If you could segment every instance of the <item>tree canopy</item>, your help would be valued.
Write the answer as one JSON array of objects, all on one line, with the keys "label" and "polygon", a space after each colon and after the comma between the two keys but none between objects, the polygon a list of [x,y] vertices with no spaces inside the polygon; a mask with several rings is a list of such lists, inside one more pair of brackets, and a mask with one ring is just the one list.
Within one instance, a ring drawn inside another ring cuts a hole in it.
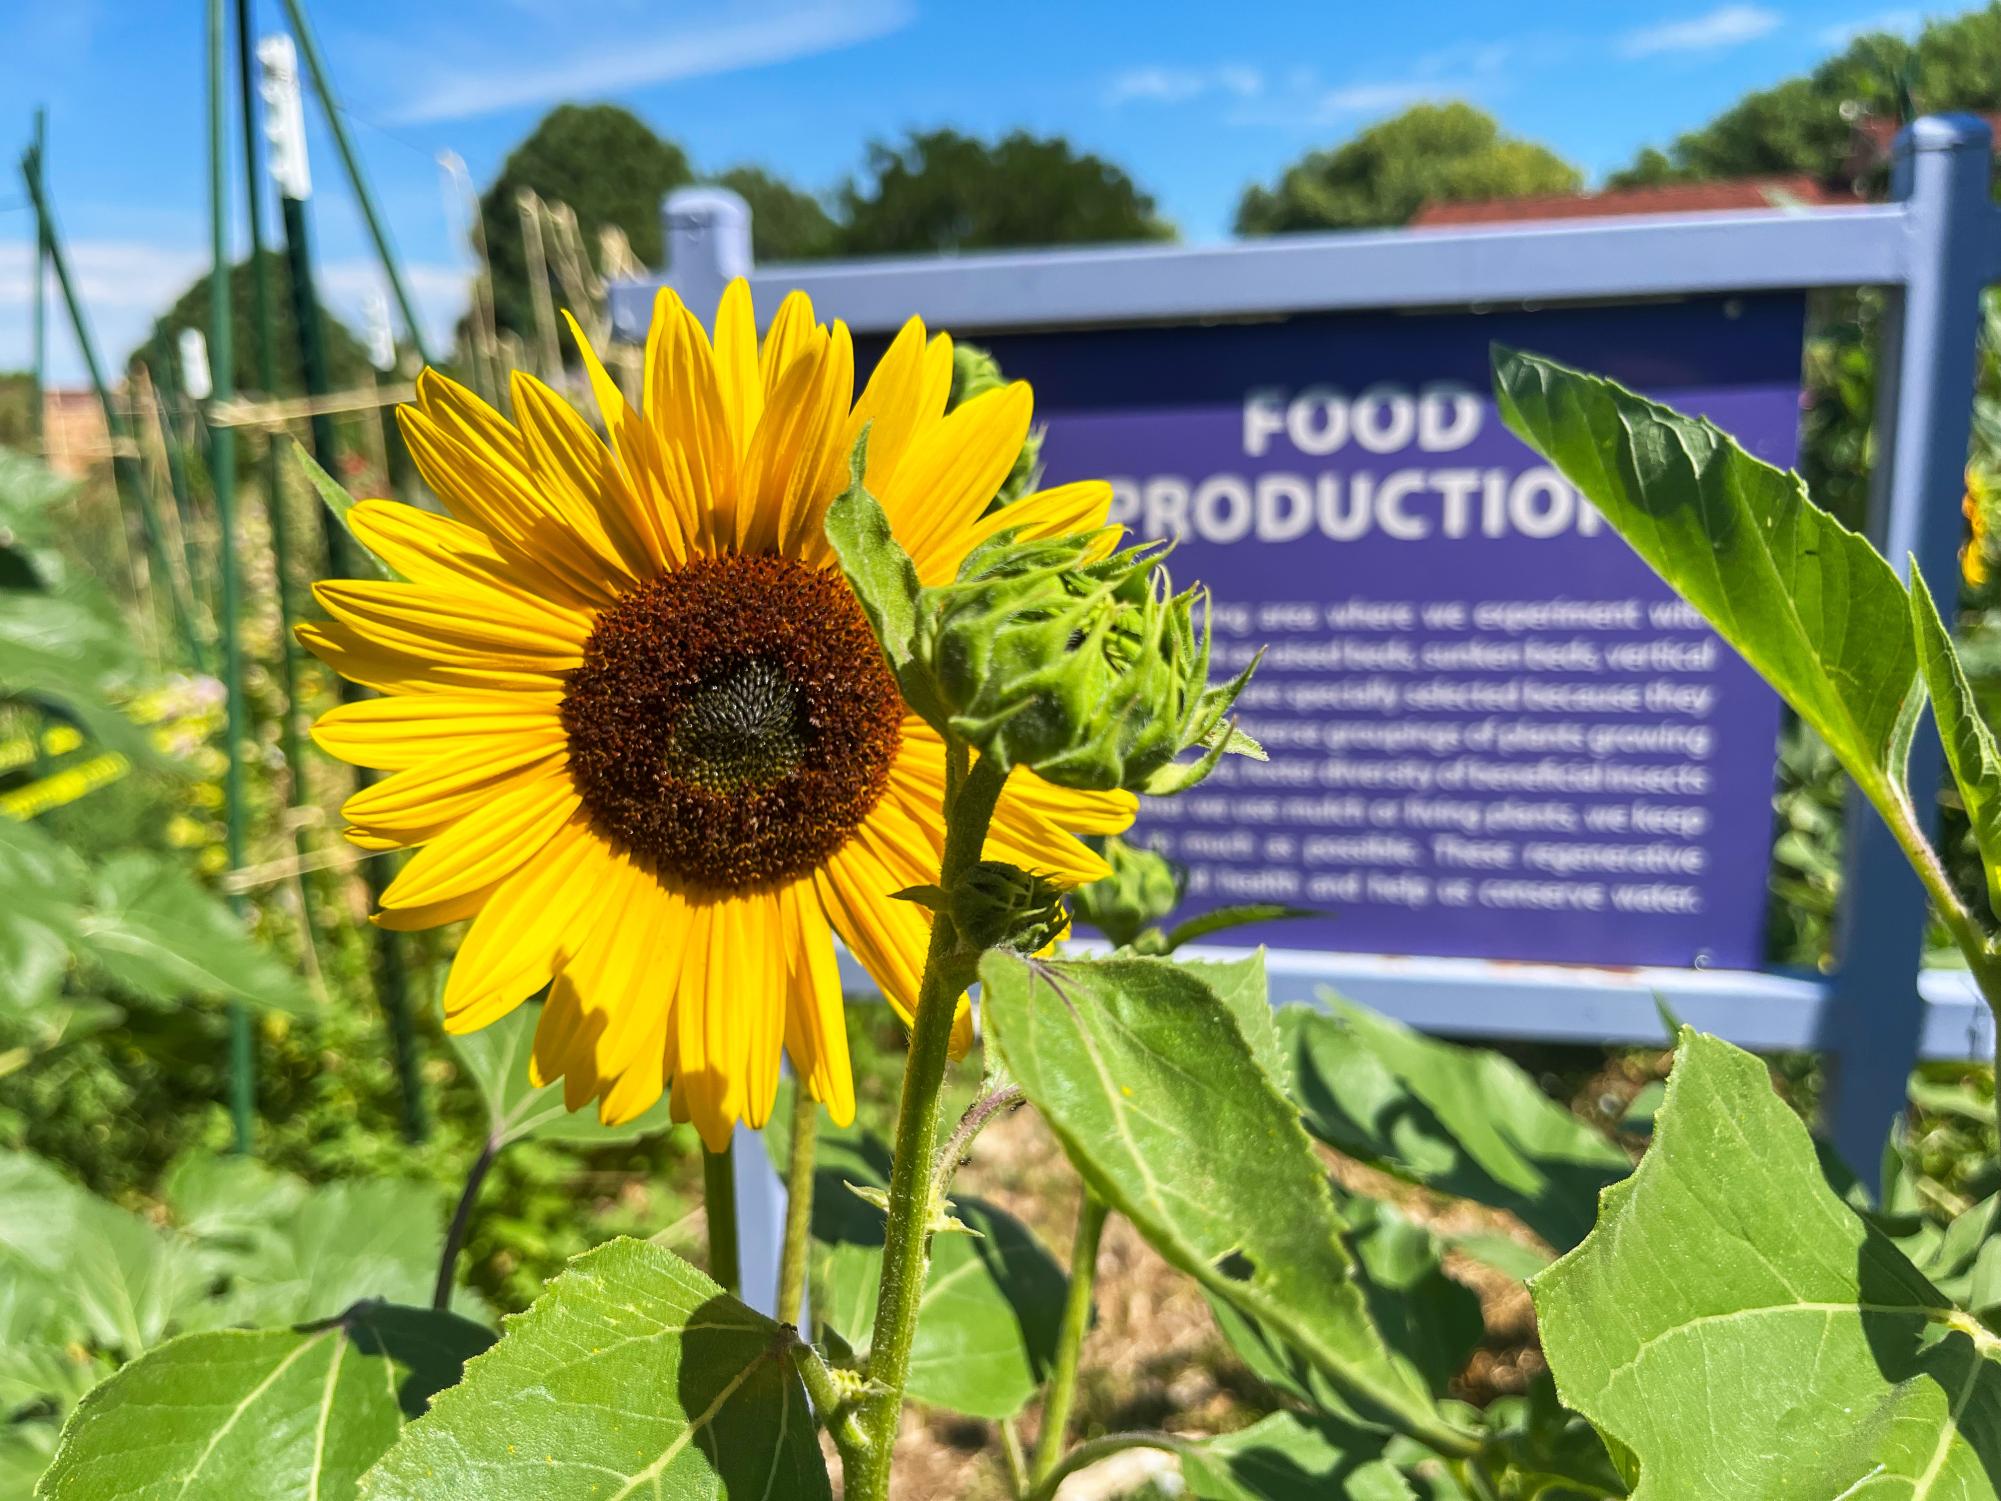
[{"label": "tree canopy", "polygon": [[[155,323],[146,340],[133,352],[128,363],[144,362],[155,377],[179,385],[181,379],[178,340],[181,329],[192,327],[208,336],[212,306],[209,275],[202,272]],[[289,267],[282,251],[264,250],[272,307],[276,391],[267,394],[282,396],[297,394],[303,390],[302,368]],[[230,269],[231,325],[238,387],[246,391],[259,389],[254,277],[248,256]],[[360,383],[368,369],[366,347],[332,312],[322,309],[329,377],[336,390]]]},{"label": "tree canopy", "polygon": [[1677,137],[1667,151],[1645,148],[1629,168],[1610,177],[1613,186],[1784,173],[1807,173],[1823,178],[1834,176],[1849,155],[1856,121],[1869,115],[1897,119],[1907,111],[2001,110],[2001,2],[1925,26],[1914,43],[1883,33],[1860,36],[1810,72],[1751,93],[1701,127]]},{"label": "tree canopy", "polygon": [[1419,104],[1367,129],[1335,148],[1313,151],[1286,169],[1274,186],[1248,188],[1239,204],[1236,225],[1239,234],[1258,235],[1310,230],[1391,227],[1404,224],[1426,203],[1577,191],[1583,185],[1579,170],[1539,144],[1504,134],[1491,115],[1458,101],[1441,104]]},{"label": "tree canopy", "polygon": [[754,257],[759,263],[819,259],[836,252],[839,229],[818,198],[796,188],[763,169],[749,165],[732,168],[716,175],[711,181],[740,195],[750,207]]},{"label": "tree canopy", "polygon": [[1058,137],[1038,137],[1019,130],[991,143],[947,129],[911,134],[900,146],[874,142],[869,150],[866,182],[849,182],[840,194],[840,248],[848,254],[865,255],[1167,239],[1174,231],[1157,214],[1154,199],[1140,189],[1123,169]]},{"label": "tree canopy", "polygon": [[[595,250],[600,229],[612,225],[623,231],[640,262],[657,267],[665,254],[661,209],[665,194],[696,179],[685,153],[628,110],[610,104],[563,104],[550,111],[510,154],[480,202],[493,285],[496,321],[502,328],[525,334],[535,327],[517,196],[523,188],[574,210],[584,242]],[[562,293],[552,280],[552,293],[560,304]]]}]

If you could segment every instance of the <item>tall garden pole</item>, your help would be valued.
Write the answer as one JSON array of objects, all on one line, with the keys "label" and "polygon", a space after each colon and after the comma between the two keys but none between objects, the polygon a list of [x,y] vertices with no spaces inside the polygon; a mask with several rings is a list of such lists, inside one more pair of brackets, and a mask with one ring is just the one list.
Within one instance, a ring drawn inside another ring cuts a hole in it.
[{"label": "tall garden pole", "polygon": [[354,149],[340,107],[301,0],[283,0],[287,16],[354,195],[366,223],[412,343],[424,364],[432,363],[414,307],[398,265],[396,255]]},{"label": "tall garden pole", "polygon": [[[32,315],[33,345],[31,401],[31,418],[38,451],[46,455],[45,416],[45,396],[47,333],[46,327],[47,275],[49,242],[44,218],[38,200],[36,205],[36,254],[32,290],[33,311]],[[36,108],[32,149],[38,163],[46,157],[46,108]]]},{"label": "tall garden pole", "polygon": [[[269,271],[263,242],[260,146],[254,75],[252,9],[250,0],[236,0],[237,54],[259,385],[268,398],[277,394],[275,341]],[[292,581],[291,553],[278,432],[266,430],[264,463],[266,511],[272,540],[280,630],[279,660],[284,709],[280,724],[280,748],[288,771],[290,801],[295,807],[304,800],[303,765],[298,723],[298,656],[292,628],[296,615]]]},{"label": "tall garden pole", "polygon": [[31,146],[22,158],[21,171],[38,218],[39,232],[65,303],[72,330],[102,408],[111,449],[114,482],[123,507],[139,518],[153,576],[166,594],[169,610],[179,627],[191,667],[202,671],[206,665],[191,607],[168,560],[163,528],[151,493],[140,474],[131,429],[111,394],[50,206],[38,147]]},{"label": "tall garden pole", "polygon": [[[272,34],[257,45],[267,129],[272,146],[270,170],[279,192],[305,390],[310,398],[324,397],[330,391],[321,313],[314,286],[306,205],[311,189],[295,51],[290,37]],[[421,1142],[428,1130],[409,1004],[407,978],[398,934],[379,927],[372,932],[378,997],[389,1029],[404,1111],[405,1136]],[[330,511],[322,510],[329,571],[335,577],[353,576],[351,552],[344,526]],[[313,453],[329,474],[335,471],[339,444],[331,415],[315,410],[310,419]],[[374,908],[388,883],[390,870],[380,858],[363,861],[361,867]],[[341,693],[349,702],[365,691],[342,678]],[[357,785],[366,786],[373,777],[365,768],[356,770]]]},{"label": "tall garden pole", "polygon": [[[228,864],[233,871],[244,864],[243,744],[249,729],[242,680],[239,561],[236,549],[236,431],[213,421],[214,411],[234,395],[232,307],[228,225],[226,59],[227,23],[224,0],[209,0],[207,65],[209,174],[211,218],[211,322],[208,342],[212,389],[209,454],[219,535],[220,617],[228,742],[225,790]],[[247,1153],[252,1145],[255,1081],[251,1021],[247,1008],[239,1002],[231,1007],[230,1094],[236,1150]]]}]

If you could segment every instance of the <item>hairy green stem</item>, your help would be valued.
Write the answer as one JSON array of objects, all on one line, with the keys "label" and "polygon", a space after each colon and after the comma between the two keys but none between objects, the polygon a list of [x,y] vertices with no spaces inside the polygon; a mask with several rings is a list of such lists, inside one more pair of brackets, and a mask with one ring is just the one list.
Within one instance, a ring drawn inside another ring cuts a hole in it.
[{"label": "hairy green stem", "polygon": [[1086,1187],[1079,1209],[1070,1268],[1070,1279],[1031,1472],[1038,1483],[1055,1469],[1063,1454],[1064,1440],[1074,1403],[1081,1348],[1089,1327],[1100,1240],[1110,1209]]},{"label": "hairy green stem", "polygon": [[1019,1086],[1010,1085],[984,1096],[967,1109],[939,1157],[933,1191],[934,1199],[942,1204],[949,1192],[952,1180],[977,1136],[999,1116],[1020,1106],[1027,1098]]},{"label": "hairy green stem", "polygon": [[722,1152],[712,1152],[703,1146],[704,1202],[710,1276],[729,1294],[740,1297],[741,1287],[732,1145],[726,1145]]},{"label": "hairy green stem", "polygon": [[456,1265],[464,1243],[477,1194],[503,1143],[498,1134],[490,1134],[470,1168],[443,1246],[434,1293],[433,1308],[441,1312],[449,1311],[455,1279]]},{"label": "hairy green stem", "polygon": [[1184,1447],[1184,1441],[1164,1432],[1137,1431],[1107,1435],[1084,1443],[1072,1450],[1046,1475],[1036,1480],[1024,1501],[1052,1501],[1064,1481],[1072,1475],[1117,1453],[1138,1448],[1149,1448],[1179,1455]]},{"label": "hairy green stem", "polygon": [[1996,1076],[2001,1078],[2001,954],[1997,954],[1991,939],[1965,905],[1930,840],[1926,837],[1916,810],[1907,792],[1893,784],[1864,782],[1863,790],[1890,830],[1964,958],[1995,1021]]},{"label": "hairy green stem", "polygon": [[867,1438],[860,1430],[853,1397],[861,1382],[853,1373],[831,1367],[816,1348],[794,1335],[789,1336],[789,1355],[812,1404],[816,1418],[833,1438],[844,1455],[853,1447],[866,1446]]},{"label": "hairy green stem", "polygon": [[1027,1494],[1031,1484],[1025,1455],[1018,1431],[1012,1419],[1002,1419],[998,1426],[1009,1483],[1009,1492],[1015,1501],[1021,1501]]},{"label": "hairy green stem", "polygon": [[[867,1443],[842,1448],[847,1501],[888,1501],[891,1462],[927,1267],[940,1118],[940,1097],[958,999],[975,977],[978,955],[963,945],[948,915],[939,915],[933,923],[903,1082],[894,1150],[879,1295],[868,1366],[869,1388],[857,1411]],[[978,860],[1006,774],[984,758],[968,766],[970,754],[963,742],[947,737],[946,837],[940,884],[946,886]]]},{"label": "hairy green stem", "polygon": [[797,1326],[803,1304],[814,1185],[814,1172],[819,1106],[801,1080],[795,1079],[791,1118],[790,1149],[786,1178],[787,1208],[779,1268],[777,1316],[780,1323]]}]

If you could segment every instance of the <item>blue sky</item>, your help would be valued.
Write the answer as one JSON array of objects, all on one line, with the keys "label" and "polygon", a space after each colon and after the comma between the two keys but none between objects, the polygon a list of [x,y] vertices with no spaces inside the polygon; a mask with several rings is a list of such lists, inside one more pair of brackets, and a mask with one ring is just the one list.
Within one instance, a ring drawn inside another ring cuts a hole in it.
[{"label": "blue sky", "polygon": [[[313,15],[362,153],[429,321],[442,330],[463,305],[465,206],[447,193],[437,154],[455,151],[481,186],[544,110],[562,99],[616,99],[684,145],[700,169],[759,162],[816,191],[832,188],[860,166],[867,141],[917,127],[1057,132],[1126,166],[1191,241],[1225,237],[1238,193],[1313,146],[1331,144],[1415,99],[1466,97],[1597,174],[1705,119],[1746,91],[1805,69],[1860,29],[1914,30],[1920,14],[1872,0],[1548,1],[1532,8],[1446,0],[1415,6],[1312,0],[1222,6],[1206,0],[1087,5],[1036,0],[981,7],[948,0],[747,0],[723,4],[650,4],[635,0],[318,0]],[[193,0],[18,0],[0,9],[0,142],[11,165],[38,102],[50,110],[50,185],[103,348],[118,359],[206,261],[203,5]],[[377,278],[329,142],[313,127],[314,219],[330,299],[352,318]],[[32,227],[11,169],[0,186],[0,370],[27,364]],[[66,338],[55,341],[55,377],[73,382],[83,371]],[[257,0],[260,29],[279,25],[278,0]]]}]

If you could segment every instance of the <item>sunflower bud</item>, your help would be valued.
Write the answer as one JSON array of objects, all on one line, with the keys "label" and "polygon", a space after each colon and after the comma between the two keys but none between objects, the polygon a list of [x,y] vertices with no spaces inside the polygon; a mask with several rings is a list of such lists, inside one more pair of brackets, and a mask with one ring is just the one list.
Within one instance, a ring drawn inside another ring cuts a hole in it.
[{"label": "sunflower bud", "polygon": [[[950,727],[1006,767],[1028,767],[1058,785],[1092,790],[1178,791],[1205,776],[1227,748],[1261,754],[1245,737],[1233,736],[1222,720],[1250,673],[1216,689],[1208,686],[1209,640],[1207,594],[1195,589],[1173,594],[1153,543],[1102,556],[1102,538],[1092,534],[1021,543],[1005,532],[971,554],[954,584],[924,591],[925,649]],[[1174,767],[1174,757],[1199,744],[1206,754],[1194,765]]]},{"label": "sunflower bud", "polygon": [[1078,920],[1098,929],[1115,947],[1143,947],[1142,941],[1149,933],[1158,936],[1159,926],[1182,901],[1184,874],[1164,856],[1111,835],[1103,840],[1101,852],[1112,873],[1071,893]]},{"label": "sunflower bud", "polygon": [[1023,953],[1037,953],[1068,931],[1069,917],[1063,905],[1063,889],[1047,878],[1003,862],[981,860],[962,873],[948,889],[935,886],[918,886],[899,892],[896,896],[950,916],[961,938],[969,945],[981,949],[1003,948]]}]

